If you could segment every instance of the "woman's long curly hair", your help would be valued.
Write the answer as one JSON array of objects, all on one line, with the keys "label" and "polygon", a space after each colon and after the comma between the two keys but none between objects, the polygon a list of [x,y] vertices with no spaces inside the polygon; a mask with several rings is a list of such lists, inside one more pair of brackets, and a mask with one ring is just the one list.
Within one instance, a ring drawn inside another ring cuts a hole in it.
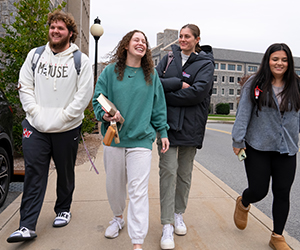
[{"label": "woman's long curly hair", "polygon": [[152,84],[152,78],[151,76],[154,72],[154,64],[153,64],[151,51],[149,48],[149,43],[147,38],[145,34],[141,31],[137,30],[134,30],[127,33],[118,44],[115,49],[111,53],[109,62],[111,63],[116,62],[115,69],[114,71],[116,72],[118,76],[117,79],[121,81],[123,80],[125,68],[126,68],[127,51],[126,47],[127,48],[129,44],[131,39],[135,33],[141,33],[145,37],[146,43],[146,52],[144,56],[142,57],[141,62],[141,67],[142,67],[145,78],[146,83],[148,84]]},{"label": "woman's long curly hair", "polygon": [[[282,100],[280,107],[281,112],[294,110],[298,111],[300,108],[299,78],[296,74],[294,68],[294,62],[291,50],[289,48],[286,44],[282,43],[276,43],[269,46],[264,55],[259,69],[257,73],[256,73],[252,82],[251,91],[251,99],[253,103],[257,104],[259,110],[261,110],[262,106],[266,106],[274,108],[277,107],[273,99],[269,97],[269,93],[272,93],[272,82],[274,77],[270,69],[269,62],[271,54],[277,51],[285,51],[287,56],[288,66],[287,70],[284,74],[283,79],[284,83],[285,83],[283,91],[281,92]],[[262,91],[260,94],[258,99],[255,98],[254,93],[254,89],[258,86]]]}]

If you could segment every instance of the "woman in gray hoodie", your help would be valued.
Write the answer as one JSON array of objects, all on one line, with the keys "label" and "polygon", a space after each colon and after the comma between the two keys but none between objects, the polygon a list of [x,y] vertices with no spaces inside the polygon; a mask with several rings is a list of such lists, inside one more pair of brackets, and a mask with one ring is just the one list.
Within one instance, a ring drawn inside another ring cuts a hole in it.
[{"label": "woman in gray hoodie", "polygon": [[250,203],[254,203],[263,199],[267,195],[271,176],[272,178],[273,206],[273,230],[269,244],[272,249],[290,249],[282,235],[289,211],[289,197],[292,184],[294,180],[296,167],[296,155],[298,151],[299,119],[300,100],[299,87],[299,79],[294,70],[294,64],[292,54],[289,48],[286,44],[274,44],[269,47],[264,55],[259,71],[246,82],[243,88],[235,123],[232,130],[233,148],[234,153],[238,155],[243,148],[246,153],[245,166],[248,182],[248,188],[244,190],[243,194],[237,198],[234,216],[235,225],[241,230],[246,229]]}]

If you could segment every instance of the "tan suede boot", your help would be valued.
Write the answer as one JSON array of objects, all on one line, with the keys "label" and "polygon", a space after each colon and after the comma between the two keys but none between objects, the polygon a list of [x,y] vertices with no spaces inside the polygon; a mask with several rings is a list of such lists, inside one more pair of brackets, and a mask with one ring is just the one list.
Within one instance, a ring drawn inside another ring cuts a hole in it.
[{"label": "tan suede boot", "polygon": [[272,232],[271,238],[269,244],[270,247],[274,250],[291,250],[291,249],[287,244],[285,240],[284,236],[280,235],[276,235],[273,233]]},{"label": "tan suede boot", "polygon": [[243,230],[246,228],[248,219],[248,213],[250,209],[250,204],[246,209],[243,205],[241,201],[242,200],[242,196],[239,196],[236,201],[236,205],[234,215],[234,222],[236,226],[238,229]]}]

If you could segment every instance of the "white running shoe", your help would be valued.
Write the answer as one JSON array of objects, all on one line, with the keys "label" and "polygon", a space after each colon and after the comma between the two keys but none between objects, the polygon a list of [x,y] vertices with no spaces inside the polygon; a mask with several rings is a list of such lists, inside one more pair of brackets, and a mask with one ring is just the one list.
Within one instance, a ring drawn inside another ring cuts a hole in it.
[{"label": "white running shoe", "polygon": [[119,230],[120,230],[124,227],[125,223],[126,222],[122,219],[124,218],[117,217],[115,216],[112,221],[108,222],[111,224],[106,230],[105,233],[105,237],[108,238],[112,239],[117,237],[119,234]]},{"label": "white running shoe", "polygon": [[21,227],[13,233],[7,238],[7,242],[11,243],[15,242],[19,242],[31,240],[37,237],[36,232],[25,227]]},{"label": "white running shoe", "polygon": [[174,249],[175,247],[174,239],[173,234],[174,230],[173,225],[169,224],[167,224],[163,226],[163,231],[160,244],[162,250],[163,249]]},{"label": "white running shoe", "polygon": [[53,223],[53,227],[61,227],[65,226],[70,223],[71,217],[71,212],[61,212],[57,214],[56,218],[55,218]]},{"label": "white running shoe", "polygon": [[187,229],[185,224],[183,220],[182,214],[180,213],[178,214],[174,213],[175,219],[175,234],[183,236],[184,235],[187,233]]}]

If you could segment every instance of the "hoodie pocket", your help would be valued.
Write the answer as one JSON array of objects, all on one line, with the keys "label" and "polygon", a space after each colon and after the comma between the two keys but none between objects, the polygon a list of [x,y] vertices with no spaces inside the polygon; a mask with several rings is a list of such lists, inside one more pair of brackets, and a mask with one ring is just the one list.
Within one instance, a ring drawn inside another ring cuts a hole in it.
[{"label": "hoodie pocket", "polygon": [[65,123],[63,119],[63,109],[51,108],[46,108],[40,107],[40,109],[38,113],[33,117],[32,122],[33,125],[38,131],[43,132],[58,132],[64,127]]}]

